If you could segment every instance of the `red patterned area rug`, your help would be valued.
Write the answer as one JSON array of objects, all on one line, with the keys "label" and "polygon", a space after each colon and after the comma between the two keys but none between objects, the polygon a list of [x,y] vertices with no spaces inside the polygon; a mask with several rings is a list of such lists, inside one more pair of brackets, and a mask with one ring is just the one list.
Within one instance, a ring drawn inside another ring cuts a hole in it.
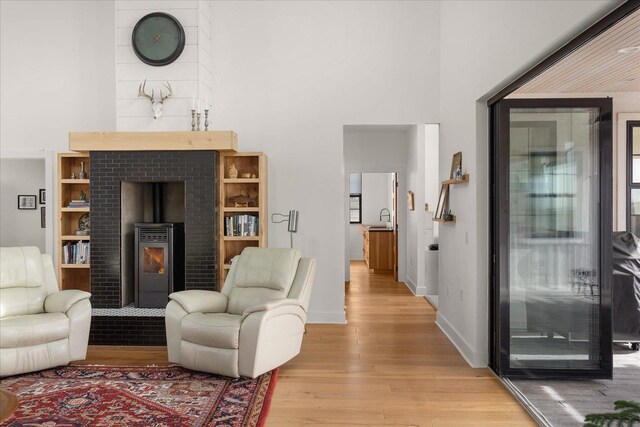
[{"label": "red patterned area rug", "polygon": [[50,427],[121,426],[170,427],[193,426],[222,426],[245,427],[262,426],[266,419],[277,377],[277,369],[255,379],[243,378],[236,379],[192,371],[173,365],[161,367],[105,366],[70,366],[2,379],[0,387],[19,395],[19,409],[1,426]]}]

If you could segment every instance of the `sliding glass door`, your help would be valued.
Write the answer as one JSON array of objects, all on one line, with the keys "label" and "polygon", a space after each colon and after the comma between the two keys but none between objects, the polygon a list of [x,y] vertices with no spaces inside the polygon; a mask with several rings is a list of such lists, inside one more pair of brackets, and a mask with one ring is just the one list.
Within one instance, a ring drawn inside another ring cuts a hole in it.
[{"label": "sliding glass door", "polygon": [[492,279],[493,367],[499,374],[512,377],[611,377],[612,366],[610,293],[611,269],[612,192],[611,155],[611,102],[607,99],[515,99],[501,101],[493,107],[492,199]]}]

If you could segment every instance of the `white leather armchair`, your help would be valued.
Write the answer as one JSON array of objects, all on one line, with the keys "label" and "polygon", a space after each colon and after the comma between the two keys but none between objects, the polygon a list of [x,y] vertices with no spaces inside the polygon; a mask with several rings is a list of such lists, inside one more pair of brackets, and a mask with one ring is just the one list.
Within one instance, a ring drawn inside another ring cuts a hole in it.
[{"label": "white leather armchair", "polygon": [[69,290],[59,291],[50,255],[42,254],[37,247],[15,247],[11,248],[0,248],[0,377],[35,371],[67,364],[71,361],[85,359],[87,349],[91,317],[90,293],[78,290]]},{"label": "white leather armchair", "polygon": [[315,259],[301,257],[299,250],[291,249],[259,248],[249,247],[232,260],[231,267],[221,292],[190,290],[172,293],[166,311],[166,330],[169,361],[191,369],[234,377],[244,376],[254,378],[285,363],[299,353],[301,346],[315,268]]}]

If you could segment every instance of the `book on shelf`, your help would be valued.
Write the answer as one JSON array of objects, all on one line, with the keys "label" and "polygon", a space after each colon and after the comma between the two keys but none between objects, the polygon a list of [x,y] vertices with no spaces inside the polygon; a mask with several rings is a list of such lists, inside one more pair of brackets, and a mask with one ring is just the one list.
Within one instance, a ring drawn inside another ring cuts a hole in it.
[{"label": "book on shelf", "polygon": [[68,242],[63,246],[63,258],[64,264],[90,264],[90,242],[81,241],[76,243]]},{"label": "book on shelf", "polygon": [[72,200],[68,203],[68,207],[73,208],[77,208],[90,207],[90,202],[87,200]]},{"label": "book on shelf", "polygon": [[225,216],[225,236],[245,237],[258,236],[259,234],[259,216],[246,214],[242,215]]}]

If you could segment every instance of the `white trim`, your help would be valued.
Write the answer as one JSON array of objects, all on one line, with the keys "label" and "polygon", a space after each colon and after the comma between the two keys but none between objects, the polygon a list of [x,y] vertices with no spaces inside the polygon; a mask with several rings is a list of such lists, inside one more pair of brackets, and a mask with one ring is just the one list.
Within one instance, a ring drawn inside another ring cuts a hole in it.
[{"label": "white trim", "polygon": [[410,276],[406,276],[405,281],[404,283],[407,287],[414,295],[415,296],[419,296],[424,297],[426,294],[426,287],[423,286],[421,287],[416,286],[414,282],[408,277]]},{"label": "white trim", "polygon": [[479,355],[471,349],[472,347],[447,320],[443,315],[441,311],[438,311],[436,315],[436,324],[454,345],[462,356],[472,368],[486,368],[487,364],[482,360],[485,359],[484,355]]},{"label": "white trim", "polygon": [[346,313],[344,312],[312,311],[308,311],[307,323],[330,324],[347,324]]},{"label": "white trim", "polygon": [[626,129],[627,125],[627,121],[640,121],[640,112],[636,113],[630,113],[618,113],[616,118],[617,122],[616,136],[613,143],[614,157],[613,155],[614,185],[614,229],[618,231],[626,230],[627,224],[627,142],[627,134]]},{"label": "white trim", "polygon": [[46,253],[51,255],[54,260],[54,266],[56,263],[56,258],[54,252],[54,238],[55,236],[53,226],[54,223],[53,218],[55,215],[55,203],[54,182],[53,177],[54,173],[53,168],[53,152],[44,150],[22,151],[12,151],[2,150],[0,153],[0,158],[5,159],[43,159],[45,164],[45,176],[46,206],[46,213],[45,223],[46,227],[45,232],[45,249]]}]

